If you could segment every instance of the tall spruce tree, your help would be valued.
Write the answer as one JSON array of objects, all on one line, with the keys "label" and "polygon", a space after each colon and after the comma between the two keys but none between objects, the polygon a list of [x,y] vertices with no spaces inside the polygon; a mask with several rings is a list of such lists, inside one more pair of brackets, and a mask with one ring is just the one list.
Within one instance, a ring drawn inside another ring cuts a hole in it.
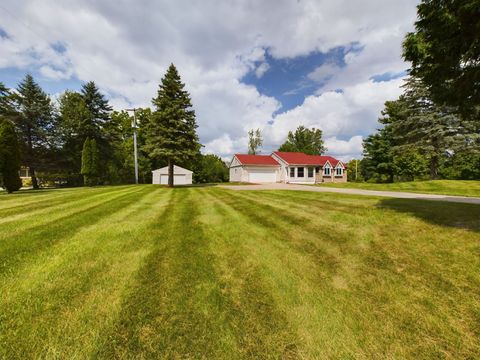
[{"label": "tall spruce tree", "polygon": [[9,89],[1,82],[0,83],[0,116],[5,116],[12,115],[13,109],[12,99],[12,95]]},{"label": "tall spruce tree", "polygon": [[19,174],[20,166],[20,154],[19,145],[14,125],[9,121],[0,117],[0,181],[2,185],[7,191],[9,193],[19,190],[21,188],[22,184]]},{"label": "tall spruce tree", "polygon": [[194,158],[199,152],[201,146],[196,131],[197,126],[195,117],[195,113],[192,107],[190,96],[184,89],[185,85],[181,81],[181,79],[175,66],[171,64],[161,82],[156,98],[152,99],[155,109],[150,120],[147,125],[146,132],[146,143],[143,148],[149,155],[151,159],[157,162],[164,160],[168,163],[169,171],[168,185],[172,188],[174,184],[173,169],[174,163],[184,163]]},{"label": "tall spruce tree", "polygon": [[460,117],[449,108],[437,106],[431,99],[430,93],[422,81],[414,77],[409,77],[404,86],[405,91],[395,103],[400,110],[389,118],[396,144],[394,150],[395,154],[403,154],[407,152],[417,152],[425,157],[429,161],[430,179],[436,179],[441,160],[445,157],[447,151],[455,151],[458,146],[462,144],[465,133],[465,128],[462,124]]},{"label": "tall spruce tree", "polygon": [[97,147],[95,139],[91,139],[87,138],[84,143],[82,154],[82,160],[81,173],[84,177],[84,184],[87,186],[93,186],[98,185],[99,169],[99,156]]},{"label": "tall spruce tree", "polygon": [[14,98],[17,112],[20,115],[14,117],[24,151],[22,151],[23,164],[29,167],[33,188],[38,189],[38,183],[36,175],[37,168],[42,162],[42,158],[47,150],[48,146],[49,134],[53,129],[53,108],[50,99],[47,95],[35,81],[31,75],[27,74],[24,79],[18,86],[17,93]]},{"label": "tall spruce tree", "polygon": [[81,93],[85,103],[91,114],[90,123],[88,129],[85,133],[86,136],[96,140],[100,156],[99,160],[103,169],[115,168],[110,171],[106,171],[102,177],[104,182],[109,182],[109,174],[115,173],[120,165],[115,157],[115,151],[116,143],[121,142],[121,132],[116,123],[112,120],[111,116],[112,108],[103,94],[99,90],[94,82],[90,81],[82,86]]}]

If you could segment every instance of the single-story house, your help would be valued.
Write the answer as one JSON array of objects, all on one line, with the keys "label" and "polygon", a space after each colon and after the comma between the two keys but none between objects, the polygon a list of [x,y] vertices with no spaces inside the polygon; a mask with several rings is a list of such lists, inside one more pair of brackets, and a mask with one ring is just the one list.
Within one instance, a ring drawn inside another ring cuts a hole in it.
[{"label": "single-story house", "polygon": [[[189,170],[176,165],[174,165],[174,185],[187,185],[192,184],[192,178],[193,172]],[[168,185],[168,166],[158,169],[152,171],[152,184],[159,184]]]},{"label": "single-story house", "polygon": [[309,155],[299,152],[280,152],[276,151],[269,155],[255,155],[235,154],[229,166],[230,176],[230,182],[270,183],[279,182],[286,183],[309,184],[328,182],[347,182],[347,166],[340,161],[330,156]]}]

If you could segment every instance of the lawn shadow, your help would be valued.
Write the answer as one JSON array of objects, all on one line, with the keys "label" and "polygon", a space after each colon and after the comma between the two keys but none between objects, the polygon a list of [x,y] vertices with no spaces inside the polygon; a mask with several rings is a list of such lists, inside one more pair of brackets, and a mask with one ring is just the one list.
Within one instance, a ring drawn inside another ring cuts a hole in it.
[{"label": "lawn shadow", "polygon": [[398,212],[411,214],[416,217],[433,224],[443,226],[466,229],[471,231],[480,232],[480,206],[475,204],[446,202],[442,201],[435,201],[412,199],[389,198],[380,200],[377,206],[381,208],[387,208]]}]

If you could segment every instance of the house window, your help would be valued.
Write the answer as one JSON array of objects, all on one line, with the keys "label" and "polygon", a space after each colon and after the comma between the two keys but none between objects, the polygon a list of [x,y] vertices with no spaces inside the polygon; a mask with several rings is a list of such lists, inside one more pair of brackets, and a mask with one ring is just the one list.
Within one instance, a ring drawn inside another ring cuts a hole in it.
[{"label": "house window", "polygon": [[295,168],[291,167],[293,168],[290,168],[290,176],[291,178],[295,177]]},{"label": "house window", "polygon": [[314,168],[310,167],[308,169],[308,177],[311,178],[314,176]]},{"label": "house window", "polygon": [[321,167],[316,167],[315,169],[315,173],[317,173],[317,175],[320,171]]},{"label": "house window", "polygon": [[330,174],[330,167],[325,167],[324,170],[324,175],[329,176]]},{"label": "house window", "polygon": [[297,170],[297,177],[302,177],[303,179],[304,175],[304,168],[302,167],[298,167]]},{"label": "house window", "polygon": [[336,168],[336,175],[338,176],[342,176],[343,174],[343,169],[341,168]]}]

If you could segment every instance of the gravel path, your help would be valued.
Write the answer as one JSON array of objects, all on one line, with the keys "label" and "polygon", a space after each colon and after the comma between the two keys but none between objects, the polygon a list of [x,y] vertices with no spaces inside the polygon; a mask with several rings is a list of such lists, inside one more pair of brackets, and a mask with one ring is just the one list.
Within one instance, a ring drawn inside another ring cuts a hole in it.
[{"label": "gravel path", "polygon": [[404,192],[388,191],[379,191],[358,189],[325,187],[293,184],[273,183],[268,184],[246,185],[221,185],[221,187],[233,190],[293,190],[300,191],[323,192],[359,195],[374,196],[400,198],[429,200],[476,204],[480,205],[480,198],[459,196],[443,195]]}]

